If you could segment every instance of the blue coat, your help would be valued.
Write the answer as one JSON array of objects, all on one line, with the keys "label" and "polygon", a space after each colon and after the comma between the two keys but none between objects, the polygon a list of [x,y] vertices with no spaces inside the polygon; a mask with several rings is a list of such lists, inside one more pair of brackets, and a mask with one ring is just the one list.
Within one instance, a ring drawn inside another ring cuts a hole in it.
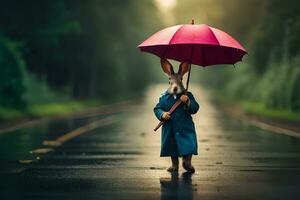
[{"label": "blue coat", "polygon": [[[197,140],[195,128],[191,115],[197,113],[199,108],[199,104],[195,100],[192,93],[188,92],[188,96],[190,100],[190,104],[189,106],[181,104],[171,115],[171,119],[165,122],[162,128],[161,143],[161,150],[160,157],[173,156],[179,156],[195,154],[196,155],[198,154],[197,149]],[[166,92],[164,92],[159,99],[159,101],[155,107],[154,112],[157,117],[160,121],[163,113],[169,111],[172,106],[178,99],[182,95],[178,95],[176,99],[171,95]]]}]

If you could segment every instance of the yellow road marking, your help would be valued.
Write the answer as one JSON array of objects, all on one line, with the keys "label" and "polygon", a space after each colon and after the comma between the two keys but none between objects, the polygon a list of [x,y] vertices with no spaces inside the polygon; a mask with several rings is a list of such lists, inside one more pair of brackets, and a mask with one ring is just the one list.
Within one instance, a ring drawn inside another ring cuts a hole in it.
[{"label": "yellow road marking", "polygon": [[[66,133],[63,135],[55,139],[50,141],[48,140],[43,141],[43,145],[48,146],[56,147],[61,145],[61,144],[78,136],[88,132],[102,126],[110,125],[116,121],[111,117],[107,117],[105,118],[101,119],[80,127],[76,129]],[[95,112],[84,116],[89,117],[103,115],[107,115],[116,113],[128,110],[133,103],[133,101],[124,101],[126,102],[117,103],[113,105],[106,106],[96,111]],[[40,148],[30,151],[30,153],[36,153],[40,154],[47,153],[54,150],[51,148]],[[31,163],[30,161],[24,160],[19,160],[20,163],[27,164]],[[41,157],[35,157],[38,161]]]},{"label": "yellow road marking", "polygon": [[250,124],[261,129],[274,133],[276,133],[293,137],[300,138],[300,132],[295,131],[285,128],[284,128],[274,125],[269,124],[256,119],[248,116],[243,112],[241,111],[236,111],[225,109],[223,109],[225,112],[240,120],[245,121],[245,122]]},{"label": "yellow road marking", "polygon": [[298,138],[300,138],[300,134],[298,132],[283,128],[282,128],[275,126],[262,122],[255,120],[251,120],[250,118],[250,123],[253,125],[262,129],[265,130],[277,133],[290,136]]},{"label": "yellow road marking", "polygon": [[47,153],[51,151],[53,151],[53,149],[51,148],[40,148],[30,151],[31,154],[43,154]]},{"label": "yellow road marking", "polygon": [[24,164],[29,164],[33,162],[33,160],[19,160],[19,163]]},{"label": "yellow road marking", "polygon": [[114,121],[112,117],[108,117],[108,118],[101,119],[93,122],[89,124],[83,126],[69,132],[59,137],[52,141],[44,141],[43,144],[46,145],[54,146],[58,146],[65,142],[83,134],[95,129],[101,126],[104,126],[112,124],[115,120]]}]

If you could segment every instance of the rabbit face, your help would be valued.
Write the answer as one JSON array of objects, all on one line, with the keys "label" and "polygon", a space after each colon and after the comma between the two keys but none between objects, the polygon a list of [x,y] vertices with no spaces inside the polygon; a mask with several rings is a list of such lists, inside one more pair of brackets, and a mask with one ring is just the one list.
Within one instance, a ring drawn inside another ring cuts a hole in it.
[{"label": "rabbit face", "polygon": [[182,82],[182,78],[181,75],[177,74],[171,74],[169,77],[169,84],[168,93],[171,94],[176,94],[174,95],[182,93],[184,91],[184,87]]},{"label": "rabbit face", "polygon": [[161,59],[161,65],[163,70],[169,77],[169,84],[168,93],[171,94],[176,95],[181,93],[185,91],[182,81],[183,76],[189,69],[190,64],[187,62],[182,62],[179,67],[178,73],[174,73],[173,67],[169,61],[165,59]]}]

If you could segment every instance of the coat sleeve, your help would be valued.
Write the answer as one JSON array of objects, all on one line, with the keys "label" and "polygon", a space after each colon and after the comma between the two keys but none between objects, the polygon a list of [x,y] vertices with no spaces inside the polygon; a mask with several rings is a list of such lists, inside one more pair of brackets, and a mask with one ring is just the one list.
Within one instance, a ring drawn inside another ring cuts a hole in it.
[{"label": "coat sleeve", "polygon": [[187,111],[191,114],[193,114],[197,113],[197,112],[199,109],[199,105],[196,101],[193,95],[191,95],[193,94],[189,92],[188,95],[189,99],[189,103],[187,107]]},{"label": "coat sleeve", "polygon": [[163,102],[163,98],[161,97],[160,96],[159,101],[156,105],[153,110],[158,120],[162,120],[162,117],[161,119],[163,112],[165,112],[165,107]]}]

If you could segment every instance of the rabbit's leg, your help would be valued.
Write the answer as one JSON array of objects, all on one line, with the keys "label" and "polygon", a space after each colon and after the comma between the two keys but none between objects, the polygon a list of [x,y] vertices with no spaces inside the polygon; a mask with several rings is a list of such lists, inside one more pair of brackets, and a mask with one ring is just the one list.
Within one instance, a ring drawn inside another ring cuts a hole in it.
[{"label": "rabbit's leg", "polygon": [[171,157],[172,164],[173,165],[166,170],[170,172],[174,172],[178,171],[179,166],[179,162],[178,157]]},{"label": "rabbit's leg", "polygon": [[182,164],[183,168],[189,172],[193,173],[195,172],[195,168],[193,167],[191,163],[192,157],[192,155],[186,155],[182,157],[184,158],[183,159]]}]

